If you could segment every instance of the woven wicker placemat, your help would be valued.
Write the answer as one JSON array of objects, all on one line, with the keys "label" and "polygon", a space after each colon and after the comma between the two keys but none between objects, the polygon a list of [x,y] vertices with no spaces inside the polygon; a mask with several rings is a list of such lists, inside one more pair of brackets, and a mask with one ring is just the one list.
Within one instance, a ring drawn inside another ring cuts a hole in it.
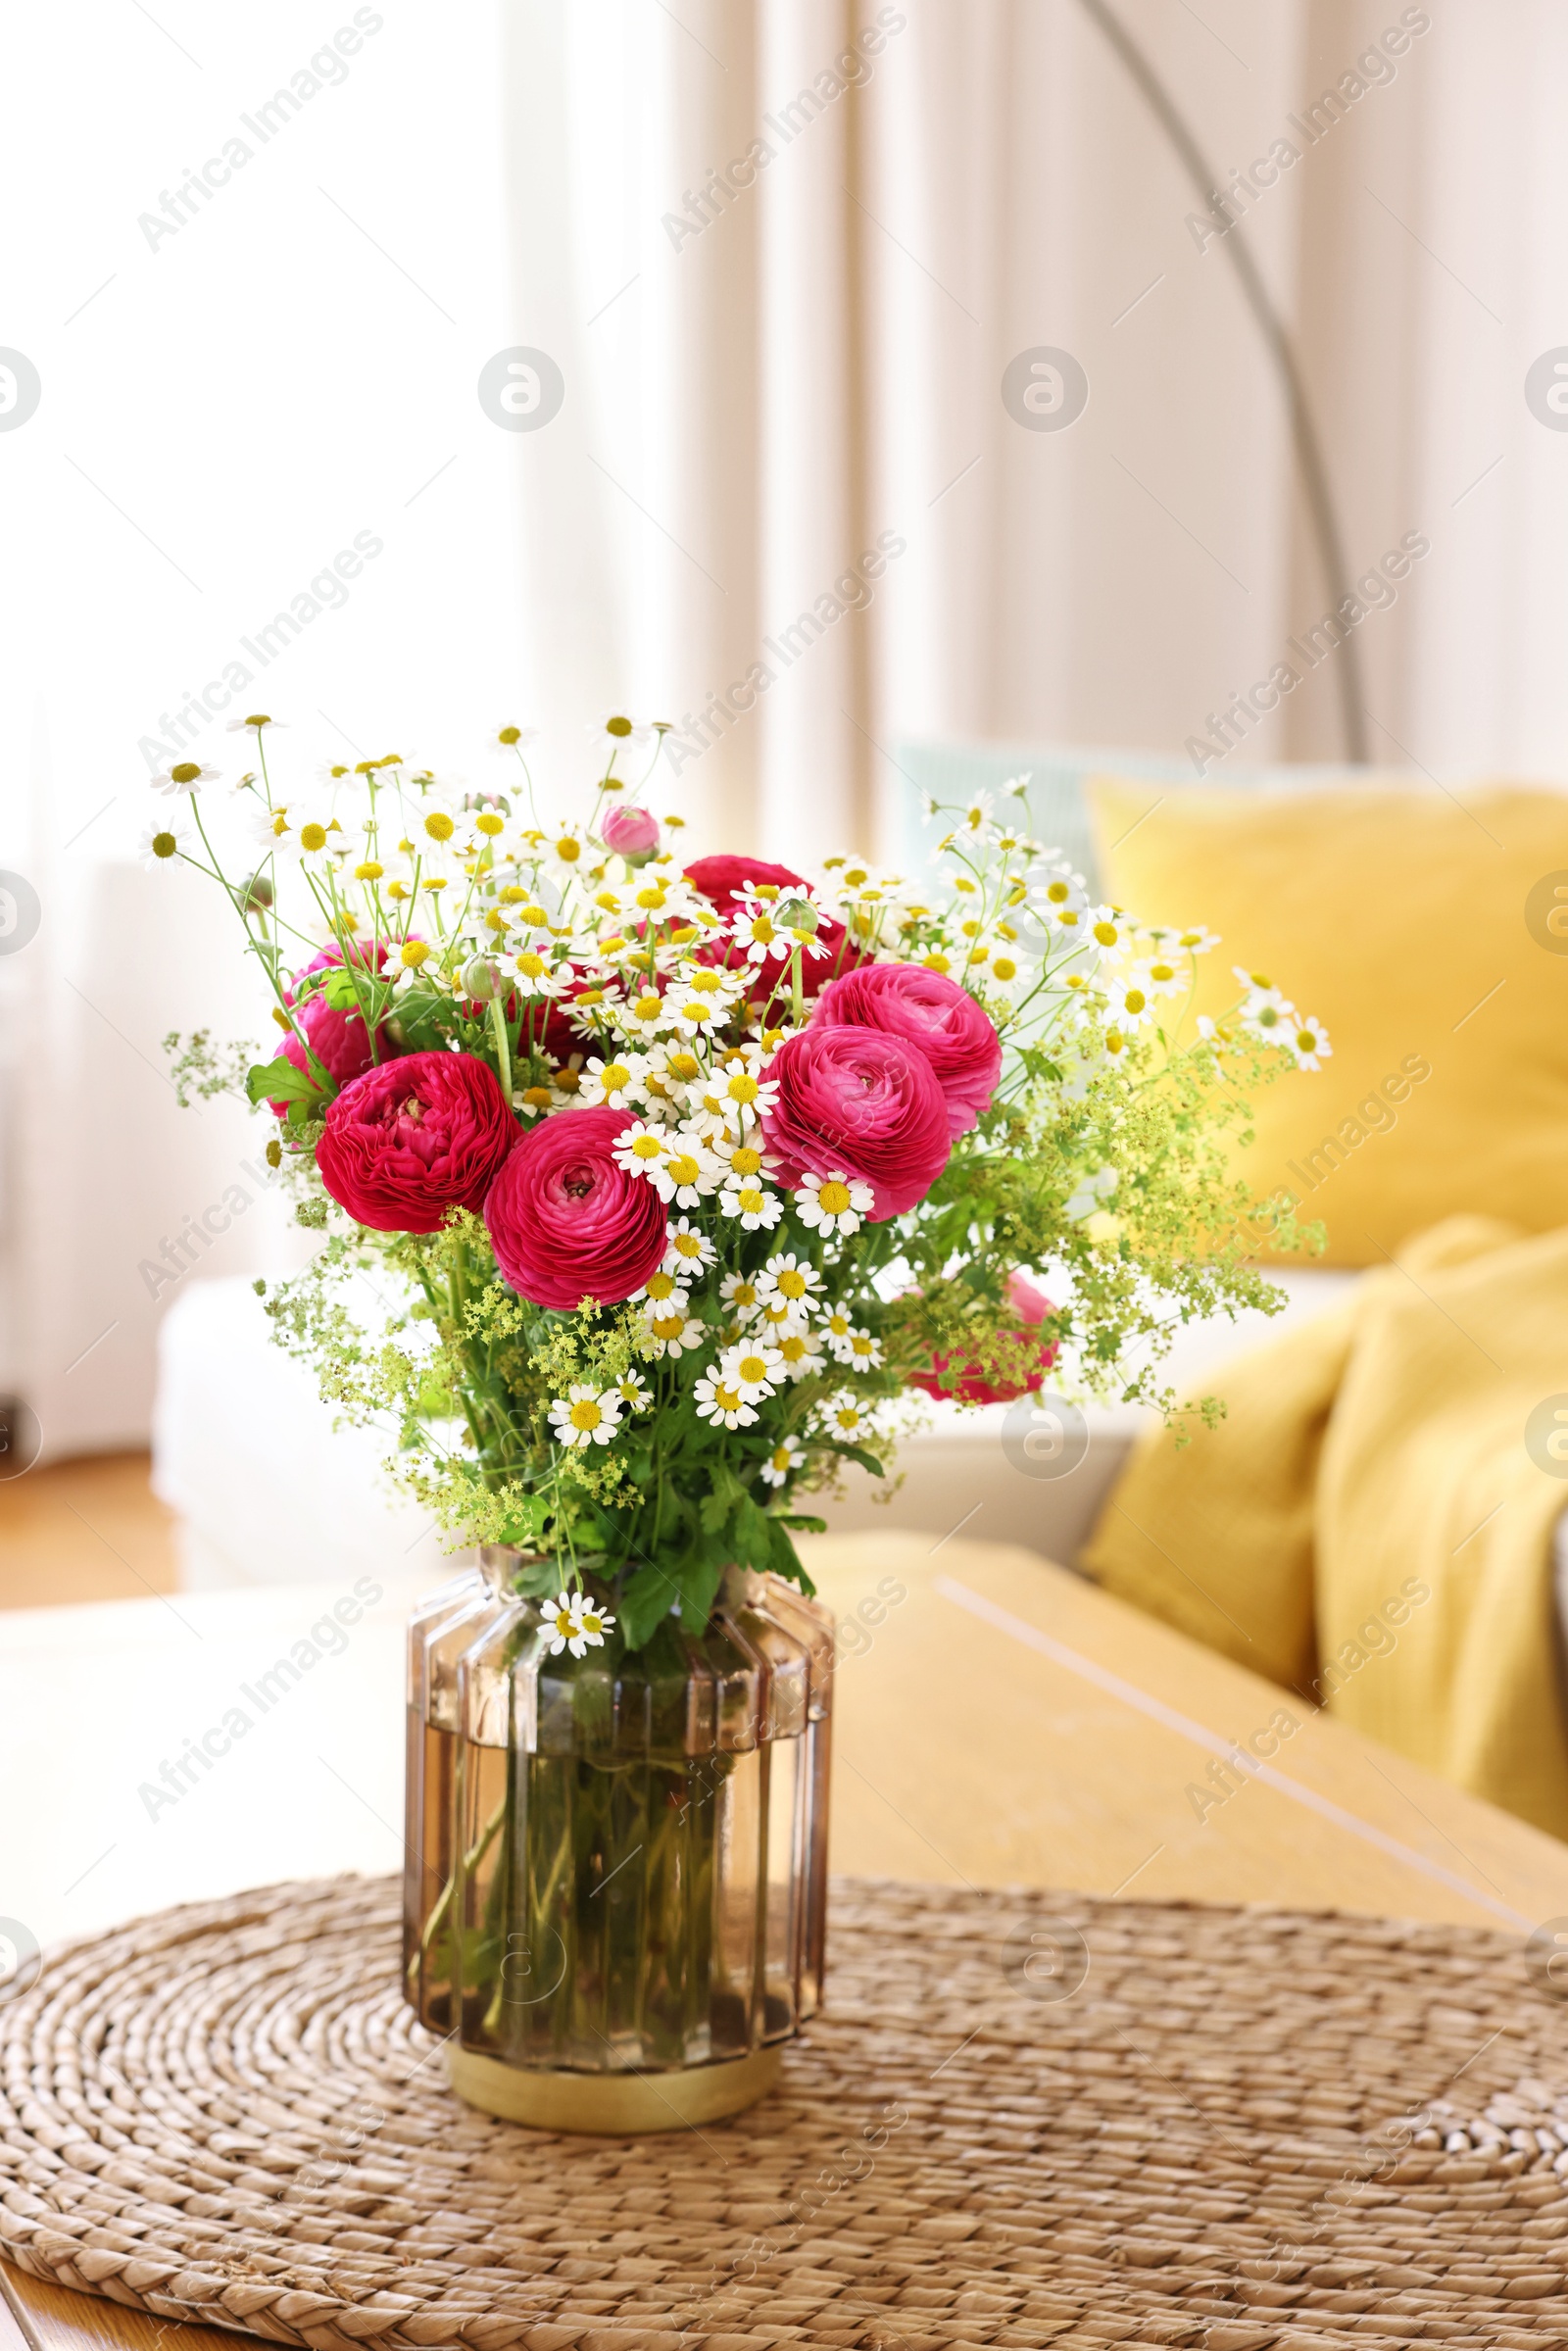
[{"label": "woven wicker placemat", "polygon": [[396,1989],[396,1887],[336,1879],[178,1909],[52,1954],[34,1989],[0,2013],[0,2253],[33,2275],[159,2313],[343,2351],[351,2344],[732,2351],[783,2341],[875,2347],[1122,2343],[1259,2351],[1266,2345],[1568,2342],[1568,2012],[1528,1970],[1519,1944],[1486,1932],[1352,1918],[841,1883],[833,1910],[828,2007],[787,2055],[784,2089],[735,2122],[645,2140],[591,2140],[524,2132],[464,2109],[444,2086],[438,2045],[413,2022]]}]

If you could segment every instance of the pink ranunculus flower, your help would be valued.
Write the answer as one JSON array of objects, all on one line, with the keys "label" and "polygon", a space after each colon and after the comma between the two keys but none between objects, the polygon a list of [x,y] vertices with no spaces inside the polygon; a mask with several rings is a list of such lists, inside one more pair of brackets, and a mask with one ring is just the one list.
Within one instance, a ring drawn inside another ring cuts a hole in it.
[{"label": "pink ranunculus flower", "polygon": [[780,1045],[765,1073],[780,1089],[772,1109],[762,1122],[763,1140],[786,1187],[798,1187],[804,1174],[858,1176],[874,1193],[871,1222],[906,1212],[923,1198],[948,1162],[950,1141],[946,1102],[930,1062],[920,1048],[875,1029],[858,1026],[817,1026],[814,1021]]},{"label": "pink ranunculus flower", "polygon": [[602,822],[600,833],[605,847],[632,861],[640,861],[653,854],[659,848],[660,828],[657,820],[646,807],[634,805],[612,805]]},{"label": "pink ranunculus flower", "polygon": [[479,1211],[496,1176],[518,1142],[520,1129],[492,1070],[473,1054],[434,1051],[410,1054],[368,1070],[346,1086],[325,1112],[325,1131],[317,1146],[317,1164],[326,1190],[358,1222],[377,1231],[436,1232],[452,1207]]},{"label": "pink ranunculus flower", "polygon": [[955,1136],[969,1130],[989,1106],[1001,1074],[1002,1049],[997,1028],[973,997],[950,978],[924,966],[904,962],[862,963],[824,987],[812,1014],[812,1024],[867,1026],[920,1047],[929,1061],[945,1096],[949,1133]]},{"label": "pink ranunculus flower", "polygon": [[[934,1396],[950,1396],[968,1403],[1007,1402],[1026,1393],[1037,1391],[1057,1359],[1058,1347],[1054,1342],[1041,1343],[1026,1376],[1009,1385],[985,1378],[975,1365],[954,1367],[951,1355],[940,1351],[933,1356],[931,1371],[908,1374],[908,1384]],[[1006,1294],[1018,1317],[1017,1340],[1022,1341],[1056,1310],[1053,1301],[1030,1278],[1015,1268],[1006,1279]]]},{"label": "pink ranunculus flower", "polygon": [[[396,1051],[384,1027],[378,1029],[373,1053],[362,1014],[356,1009],[336,1009],[314,992],[300,1005],[297,993],[303,980],[318,971],[341,965],[345,959],[341,946],[333,942],[294,975],[283,995],[311,1051],[340,1087],[373,1064],[393,1057]],[[356,941],[353,950],[356,961],[378,972],[384,969],[388,951],[385,941]],[[309,1053],[292,1031],[279,1043],[278,1055],[303,1072],[311,1072]],[[269,1104],[280,1118],[289,1105],[276,1100]]]},{"label": "pink ranunculus flower", "polygon": [[642,1288],[661,1265],[667,1244],[665,1208],[653,1185],[628,1171],[614,1158],[613,1145],[630,1119],[625,1110],[597,1106],[558,1112],[528,1132],[503,1167],[485,1201],[484,1214],[498,1265],[511,1287],[530,1302],[558,1311],[573,1311],[589,1296],[603,1304],[621,1302]]}]

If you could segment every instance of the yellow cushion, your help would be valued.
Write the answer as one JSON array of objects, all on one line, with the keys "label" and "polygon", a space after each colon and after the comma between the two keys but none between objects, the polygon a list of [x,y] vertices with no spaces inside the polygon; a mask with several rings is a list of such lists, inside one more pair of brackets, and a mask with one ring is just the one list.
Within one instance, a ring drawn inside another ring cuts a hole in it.
[{"label": "yellow cushion", "polygon": [[1302,1216],[1327,1225],[1329,1264],[1384,1263],[1406,1237],[1454,1213],[1479,1212],[1538,1233],[1568,1224],[1568,796],[1503,784],[1467,788],[1462,805],[1442,791],[1374,785],[1276,793],[1208,785],[1171,789],[1104,777],[1089,785],[1106,898],[1152,922],[1206,924],[1224,943],[1201,960],[1194,1012],[1219,1013],[1238,997],[1233,964],[1264,974],[1328,1027],[1334,1053],[1318,1074],[1288,1075],[1255,1099],[1255,1143],[1237,1153],[1237,1170],[1262,1197],[1290,1191]]}]

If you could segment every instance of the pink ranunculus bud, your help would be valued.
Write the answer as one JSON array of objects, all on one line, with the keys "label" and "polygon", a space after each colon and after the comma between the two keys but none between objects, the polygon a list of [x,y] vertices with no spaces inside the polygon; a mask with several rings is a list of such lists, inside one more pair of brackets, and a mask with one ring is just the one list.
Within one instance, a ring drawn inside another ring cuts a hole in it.
[{"label": "pink ranunculus bud", "polygon": [[919,1046],[929,1060],[946,1100],[949,1134],[956,1136],[971,1129],[989,1106],[1001,1074],[1002,1050],[997,1028],[972,995],[950,978],[924,966],[902,962],[864,963],[831,982],[822,992],[812,1014],[812,1026],[864,1026]]},{"label": "pink ranunculus bud", "polygon": [[325,1112],[325,1130],[317,1147],[317,1164],[327,1192],[361,1224],[379,1231],[427,1233],[439,1230],[451,1208],[460,1206],[477,1213],[506,1159],[518,1143],[520,1130],[497,1079],[486,1063],[471,1054],[433,1051],[410,1054],[368,1071],[346,1086]]},{"label": "pink ranunculus bud", "polygon": [[657,851],[661,839],[658,821],[647,808],[637,804],[612,806],[605,816],[600,829],[605,847],[633,862],[641,862]]},{"label": "pink ranunculus bud", "polygon": [[805,1174],[840,1174],[866,1182],[874,1192],[871,1222],[903,1213],[924,1198],[948,1162],[951,1145],[946,1102],[930,1061],[918,1046],[862,1025],[817,1026],[814,1021],[785,1040],[769,1062],[766,1075],[780,1088],[772,1109],[761,1122],[765,1147],[780,1165],[780,1181],[796,1189]]},{"label": "pink ranunculus bud", "polygon": [[525,1135],[499,1174],[484,1203],[484,1216],[500,1271],[518,1296],[550,1310],[572,1311],[589,1296],[605,1305],[624,1301],[641,1288],[660,1267],[668,1243],[665,1208],[653,1185],[626,1170],[614,1156],[614,1143],[631,1118],[609,1105],[566,1110],[544,1119]]}]

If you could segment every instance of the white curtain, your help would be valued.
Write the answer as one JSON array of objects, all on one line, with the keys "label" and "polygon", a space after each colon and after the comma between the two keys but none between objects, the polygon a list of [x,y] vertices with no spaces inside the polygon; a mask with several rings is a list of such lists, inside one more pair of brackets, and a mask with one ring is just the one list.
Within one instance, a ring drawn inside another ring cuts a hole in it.
[{"label": "white curtain", "polygon": [[[614,705],[681,729],[658,804],[689,818],[688,841],[802,859],[890,837],[901,740],[927,735],[1184,746],[1329,608],[1279,378],[1232,267],[1244,241],[1293,340],[1320,433],[1352,581],[1412,533],[1430,547],[1352,627],[1370,757],[1449,779],[1478,768],[1560,772],[1568,693],[1563,528],[1568,436],[1524,395],[1527,370],[1567,339],[1561,138],[1568,30],[1546,0],[1494,12],[1306,0],[1106,0],[1207,157],[1237,222],[1223,234],[1084,0],[532,0],[381,19],[209,199],[177,193],[322,48],[322,24],[295,0],[254,23],[196,0],[147,16],[92,0],[67,22],[36,15],[19,32],[22,87],[73,90],[73,172],[62,175],[50,109],[20,110],[11,152],[21,183],[49,188],[14,275],[11,338],[40,369],[38,412],[0,440],[8,543],[0,865],[33,872],[46,905],[37,941],[0,962],[4,1037],[0,1386],[32,1396],[54,1451],[137,1441],[145,1426],[156,1312],[137,1264],[218,1197],[257,1138],[225,1112],[174,1113],[158,1064],[164,1027],[258,1028],[195,894],[127,860],[143,805],[139,747],[364,530],[382,550],[255,682],[299,760],[394,747],[471,775],[484,732],[507,719],[542,729],[541,770],[563,792],[585,773],[585,724]],[[1342,757],[1341,654],[1322,661],[1249,737],[1248,759]],[[524,351],[560,368],[562,407],[539,429],[502,430],[476,395],[485,366]],[[1065,351],[1087,377],[1088,405],[1064,429],[1032,430],[1002,398],[1007,367]],[[244,1271],[284,1246],[261,1200],[202,1259]],[[152,241],[139,220],[169,196],[178,228]],[[199,747],[235,760],[215,720]]]}]

